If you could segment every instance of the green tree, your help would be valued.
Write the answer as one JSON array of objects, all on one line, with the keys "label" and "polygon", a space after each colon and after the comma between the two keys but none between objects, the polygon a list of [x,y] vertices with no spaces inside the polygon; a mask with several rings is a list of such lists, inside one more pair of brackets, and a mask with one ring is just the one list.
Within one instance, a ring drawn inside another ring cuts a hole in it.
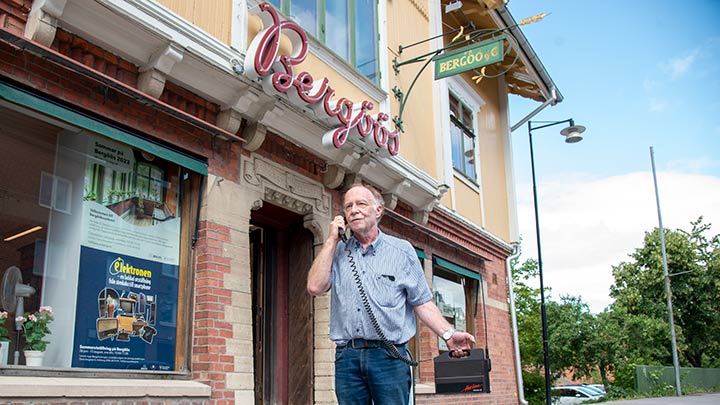
[{"label": "green tree", "polygon": [[[559,302],[554,302],[549,294],[550,290],[546,288],[546,305],[548,324],[549,352],[551,377],[554,381],[564,372],[569,371],[579,378],[599,375],[605,385],[609,385],[609,376],[616,370],[616,361],[623,358],[621,354],[624,350],[621,328],[617,320],[607,311],[599,315],[592,314],[588,306],[580,297],[562,296]],[[528,286],[528,281],[534,280],[538,273],[536,260],[529,259],[519,267],[513,266],[514,288],[519,340],[525,382],[532,380],[533,384],[525,384],[525,394],[529,401],[537,394],[537,379],[543,380],[544,376],[543,366],[544,362],[543,355],[539,289]]]},{"label": "green tree", "polygon": [[[718,364],[718,343],[720,339],[720,313],[717,309],[717,303],[720,299],[720,237],[716,235],[708,237],[711,224],[704,224],[701,217],[693,223],[691,232],[664,230],[668,267],[671,278],[671,289],[678,346],[683,364],[701,368],[704,363]],[[625,316],[620,324],[627,336],[626,344],[629,358],[637,363],[656,364],[670,364],[672,360],[668,320],[667,303],[665,292],[660,235],[657,228],[645,234],[643,246],[630,255],[631,260],[612,267],[615,282],[611,288],[611,296],[615,301],[611,307],[614,313]]]}]

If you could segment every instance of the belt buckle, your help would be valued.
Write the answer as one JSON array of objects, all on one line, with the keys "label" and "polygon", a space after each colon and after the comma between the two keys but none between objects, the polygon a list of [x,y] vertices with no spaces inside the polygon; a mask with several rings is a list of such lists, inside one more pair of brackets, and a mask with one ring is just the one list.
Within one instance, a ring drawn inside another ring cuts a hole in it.
[{"label": "belt buckle", "polygon": [[[363,339],[351,339],[351,347],[354,349],[364,349],[369,347],[368,342],[367,340]],[[356,345],[356,341],[358,343],[362,343],[362,345]]]}]

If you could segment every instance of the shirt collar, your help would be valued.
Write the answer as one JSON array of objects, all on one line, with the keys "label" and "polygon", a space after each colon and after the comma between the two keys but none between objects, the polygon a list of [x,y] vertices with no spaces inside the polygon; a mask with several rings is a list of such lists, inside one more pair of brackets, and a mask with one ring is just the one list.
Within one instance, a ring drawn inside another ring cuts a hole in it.
[{"label": "shirt collar", "polygon": [[382,245],[385,237],[382,231],[378,227],[378,236],[375,241],[368,245],[367,249],[363,250],[361,243],[357,239],[353,237],[355,249],[360,251],[363,256],[370,254],[374,256],[376,255],[377,251]]}]

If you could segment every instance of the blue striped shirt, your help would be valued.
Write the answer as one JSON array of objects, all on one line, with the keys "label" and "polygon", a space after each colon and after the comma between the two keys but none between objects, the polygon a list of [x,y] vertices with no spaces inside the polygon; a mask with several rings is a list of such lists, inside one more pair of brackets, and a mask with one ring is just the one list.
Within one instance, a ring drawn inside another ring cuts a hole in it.
[{"label": "blue striped shirt", "polygon": [[378,238],[363,251],[362,245],[353,237],[346,243],[339,241],[334,254],[331,272],[331,304],[330,339],[339,345],[346,344],[349,339],[362,338],[369,340],[379,340],[364,306],[349,263],[346,246],[349,248],[376,318],[387,339],[396,344],[405,343],[415,335],[416,327],[413,307],[428,302],[433,298],[413,246],[408,241],[379,232]]}]

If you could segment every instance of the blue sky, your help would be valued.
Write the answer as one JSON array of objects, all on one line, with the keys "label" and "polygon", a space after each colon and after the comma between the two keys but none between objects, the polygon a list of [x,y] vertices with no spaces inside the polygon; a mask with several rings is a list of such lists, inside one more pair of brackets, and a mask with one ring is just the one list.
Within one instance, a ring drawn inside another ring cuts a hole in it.
[{"label": "blue sky", "polygon": [[[552,13],[544,19],[521,28],[566,100],[548,108],[532,119],[550,121],[574,118],[576,123],[587,127],[584,141],[566,145],[559,133],[561,126],[532,131],[538,189],[545,281],[555,299],[561,294],[581,295],[595,313],[610,303],[607,289],[612,281],[610,266],[620,264],[636,248],[641,246],[644,233],[658,226],[649,149],[654,148],[663,224],[666,228],[690,229],[690,222],[702,214],[713,226],[713,233],[720,233],[720,23],[720,1],[620,0],[595,1],[567,0],[511,0],[507,6],[517,21],[542,12]],[[523,258],[536,257],[527,125],[512,133],[514,167],[518,197],[518,214],[523,245]],[[513,96],[510,105],[513,125],[540,104]]]}]

